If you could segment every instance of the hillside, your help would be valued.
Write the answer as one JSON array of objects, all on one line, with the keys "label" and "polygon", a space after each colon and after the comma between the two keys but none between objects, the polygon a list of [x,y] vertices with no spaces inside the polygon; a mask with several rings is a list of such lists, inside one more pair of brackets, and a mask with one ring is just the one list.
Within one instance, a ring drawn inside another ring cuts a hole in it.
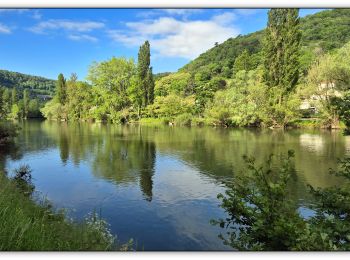
[{"label": "hillside", "polygon": [[33,93],[38,94],[52,95],[55,87],[55,80],[48,79],[43,77],[29,75],[16,72],[13,72],[5,70],[0,70],[0,87],[13,88],[15,87],[20,90],[25,89],[30,89]]},{"label": "hillside", "polygon": [[[326,10],[313,15],[309,15],[300,19],[302,35],[301,43],[302,47],[302,62],[307,66],[308,61],[312,60],[313,51],[319,47],[326,52],[342,47],[346,42],[350,41],[350,9],[335,9],[333,10]],[[221,44],[210,49],[180,69],[180,71],[196,72],[203,69],[205,67],[213,67],[213,63],[216,70],[224,71],[224,67],[232,68],[235,58],[246,49],[252,54],[257,53],[261,50],[261,41],[263,36],[264,30],[262,30],[246,35],[240,35],[235,38],[231,38]]]}]

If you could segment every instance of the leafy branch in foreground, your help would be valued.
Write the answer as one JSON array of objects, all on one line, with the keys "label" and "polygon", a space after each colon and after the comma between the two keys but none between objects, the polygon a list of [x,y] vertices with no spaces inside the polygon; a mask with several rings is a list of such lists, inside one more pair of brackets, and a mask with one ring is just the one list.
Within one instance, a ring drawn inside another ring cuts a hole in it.
[{"label": "leafy branch in foreground", "polygon": [[219,237],[228,245],[239,250],[350,250],[350,157],[339,161],[339,170],[330,170],[330,174],[344,178],[345,182],[341,187],[317,188],[310,187],[310,192],[315,198],[316,202],[312,208],[316,214],[307,220],[298,214],[298,206],[288,199],[288,181],[295,170],[292,161],[294,153],[289,151],[287,157],[281,157],[281,167],[272,167],[273,158],[272,154],[264,165],[257,167],[254,158],[244,157],[248,171],[242,176],[236,176],[226,192],[217,196],[222,202],[221,206],[229,216],[225,219],[211,220],[212,224],[218,225],[222,228],[228,229],[225,237],[222,233]]},{"label": "leafy branch in foreground", "polygon": [[226,244],[239,250],[287,250],[291,249],[300,235],[300,231],[304,228],[305,224],[298,215],[296,206],[291,201],[287,199],[287,184],[294,169],[291,159],[295,154],[289,150],[287,158],[281,158],[282,162],[282,169],[274,170],[272,166],[273,160],[273,155],[271,155],[265,164],[259,167],[255,166],[255,159],[243,156],[249,171],[244,175],[235,177],[225,194],[219,194],[218,198],[222,200],[222,206],[228,214],[228,218],[217,221],[212,221],[213,224],[218,224],[223,228],[228,228],[227,237],[220,235]]}]

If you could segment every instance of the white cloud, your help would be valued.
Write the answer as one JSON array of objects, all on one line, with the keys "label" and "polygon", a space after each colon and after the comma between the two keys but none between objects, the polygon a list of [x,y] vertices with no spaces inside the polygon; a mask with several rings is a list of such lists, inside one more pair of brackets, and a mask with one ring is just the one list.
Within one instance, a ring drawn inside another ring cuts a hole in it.
[{"label": "white cloud", "polygon": [[140,17],[147,18],[157,16],[164,15],[164,14],[172,16],[181,16],[185,18],[189,16],[194,14],[203,12],[203,10],[199,9],[153,9],[151,10],[143,11],[138,13],[137,16]]},{"label": "white cloud", "polygon": [[106,25],[104,23],[91,21],[86,21],[82,22],[69,20],[60,20],[50,19],[52,20],[43,21],[39,23],[35,26],[30,28],[30,32],[31,31],[35,33],[47,33],[48,31],[57,30],[73,31],[80,32],[89,32],[93,30],[102,28]]},{"label": "white cloud", "polygon": [[235,37],[240,31],[231,24],[235,17],[233,13],[223,13],[223,14],[215,16],[208,20],[194,20],[190,21],[180,20],[170,17],[162,17],[152,20],[146,20],[139,22],[132,22],[126,23],[127,30],[122,31],[112,30],[108,31],[109,36],[115,41],[120,42],[127,46],[136,46],[142,44],[145,40],[149,40],[154,51],[161,56],[182,57],[192,59],[208,49],[214,46],[215,42],[222,42],[231,37]]},{"label": "white cloud", "polygon": [[98,39],[92,36],[84,34],[72,34],[68,35],[68,38],[75,41],[84,41],[97,42],[98,40]]},{"label": "white cloud", "polygon": [[213,16],[213,21],[219,24],[224,25],[228,25],[232,23],[236,18],[236,15],[232,12],[226,12],[221,14]]},{"label": "white cloud", "polygon": [[42,18],[42,14],[37,10],[35,10],[32,16],[33,19],[40,20]]},{"label": "white cloud", "polygon": [[10,28],[0,23],[0,33],[6,34],[10,34],[11,32]]}]

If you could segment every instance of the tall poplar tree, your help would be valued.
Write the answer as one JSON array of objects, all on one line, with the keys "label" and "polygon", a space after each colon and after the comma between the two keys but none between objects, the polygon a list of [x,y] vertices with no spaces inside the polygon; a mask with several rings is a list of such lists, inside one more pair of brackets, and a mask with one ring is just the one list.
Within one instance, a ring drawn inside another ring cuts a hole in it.
[{"label": "tall poplar tree", "polygon": [[26,88],[23,92],[23,104],[24,114],[24,118],[27,118],[29,109],[29,99],[30,99],[28,90]]},{"label": "tall poplar tree", "polygon": [[3,95],[4,91],[2,87],[0,87],[0,120],[5,117],[5,111],[6,111],[5,107],[5,103],[3,99]]},{"label": "tall poplar tree", "polygon": [[298,81],[299,75],[299,53],[301,34],[299,26],[299,16],[298,18],[299,10],[297,9],[271,9],[268,13],[268,23],[263,42],[263,46],[265,75],[265,80],[268,86],[272,88],[277,88],[279,91],[277,99],[278,103],[282,103],[283,97],[293,90]]},{"label": "tall poplar tree", "polygon": [[66,81],[62,73],[61,72],[58,76],[57,85],[56,94],[59,102],[63,105],[65,104],[67,95],[66,86]]},{"label": "tall poplar tree", "polygon": [[144,107],[153,102],[153,95],[154,89],[153,74],[152,77],[148,74],[153,71],[150,67],[150,45],[148,41],[144,41],[146,42],[142,45],[140,47],[138,55],[138,75],[140,82],[143,94],[143,105]]},{"label": "tall poplar tree", "polygon": [[11,102],[12,100],[12,105],[15,105],[16,104],[18,100],[17,95],[17,91],[15,87],[12,89]]},{"label": "tall poplar tree", "polygon": [[150,67],[147,74],[146,80],[148,88],[148,104],[152,104],[154,100],[154,89],[155,83],[153,78],[153,74],[152,67]]}]

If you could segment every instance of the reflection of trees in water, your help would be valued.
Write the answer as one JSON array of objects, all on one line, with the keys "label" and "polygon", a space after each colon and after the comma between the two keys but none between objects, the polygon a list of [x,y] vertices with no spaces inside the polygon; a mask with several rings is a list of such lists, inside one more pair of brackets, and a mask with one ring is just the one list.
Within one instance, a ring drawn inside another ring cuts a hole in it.
[{"label": "reflection of trees in water", "polygon": [[197,168],[201,173],[220,183],[230,180],[233,174],[244,174],[241,170],[246,168],[241,157],[245,154],[254,156],[259,164],[265,161],[270,153],[277,155],[284,154],[291,148],[295,151],[296,168],[298,172],[294,177],[291,187],[291,194],[297,198],[303,198],[307,192],[305,183],[309,183],[315,186],[325,187],[331,185],[338,184],[337,180],[328,174],[328,168],[336,166],[336,159],[343,157],[346,151],[344,138],[341,134],[318,131],[288,131],[247,129],[199,128],[186,128],[123,126],[91,124],[70,124],[44,122],[41,127],[47,135],[55,139],[60,148],[61,157],[63,162],[69,159],[78,165],[81,160],[92,161],[93,174],[123,184],[139,182],[144,195],[148,200],[152,200],[152,177],[154,173],[156,148],[158,152],[175,156]]},{"label": "reflection of trees in water", "polygon": [[63,163],[66,163],[69,158],[77,165],[83,160],[87,160],[92,162],[92,170],[95,175],[113,181],[118,184],[136,183],[139,180],[140,187],[146,200],[152,201],[152,189],[153,183],[152,178],[154,173],[156,150],[154,142],[143,139],[141,129],[106,125],[92,124],[94,125],[84,124],[70,124],[62,123],[54,124],[44,122],[43,127],[51,137],[56,139],[60,152],[60,156]]}]

